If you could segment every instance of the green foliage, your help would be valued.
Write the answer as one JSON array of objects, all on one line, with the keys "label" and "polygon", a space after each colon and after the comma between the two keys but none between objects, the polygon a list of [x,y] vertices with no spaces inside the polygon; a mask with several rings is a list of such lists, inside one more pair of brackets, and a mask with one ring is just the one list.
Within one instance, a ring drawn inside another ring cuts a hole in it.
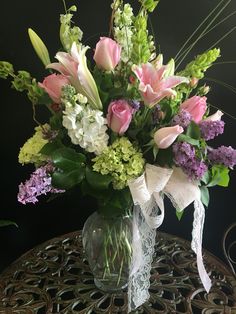
[{"label": "green foliage", "polygon": [[60,148],[63,148],[62,144],[60,142],[56,141],[52,142],[50,142],[44,145],[42,149],[41,148],[40,153],[47,156],[51,156],[53,153],[55,151]]},{"label": "green foliage", "polygon": [[220,49],[215,48],[207,51],[202,54],[197,56],[193,61],[188,64],[184,70],[179,73],[179,75],[189,77],[193,77],[198,79],[202,79],[204,77],[204,73],[217,59],[220,55]]},{"label": "green foliage", "polygon": [[116,190],[110,189],[110,193],[104,194],[102,198],[98,199],[98,211],[102,214],[109,217],[114,217],[122,215],[129,212],[133,204],[132,198],[130,193],[129,188],[126,188],[122,190]]},{"label": "green foliage", "polygon": [[0,220],[0,227],[3,227],[13,225],[16,227],[18,227],[18,226],[15,222],[8,220]]},{"label": "green foliage", "polygon": [[160,0],[140,0],[138,1],[142,4],[143,8],[150,12],[153,12],[156,7],[158,4]]},{"label": "green foliage", "polygon": [[209,195],[209,191],[207,187],[205,186],[201,186],[200,188],[201,196],[201,200],[203,204],[207,207],[208,207],[209,203],[210,196]]},{"label": "green foliage", "polygon": [[195,146],[199,146],[200,143],[199,140],[192,138],[189,136],[184,134],[180,134],[178,137],[177,141],[180,142],[186,142],[190,144]]},{"label": "green foliage", "polygon": [[157,164],[161,166],[162,167],[167,167],[165,166],[172,167],[173,165],[173,156],[172,147],[169,147],[165,149],[159,149],[156,158]]},{"label": "green foliage", "polygon": [[13,66],[11,63],[4,61],[0,61],[0,78],[5,79],[7,79],[9,75],[13,75],[14,71]]},{"label": "green foliage", "polygon": [[186,136],[188,136],[188,138],[193,138],[191,139],[199,140],[201,138],[201,134],[199,126],[194,122],[192,120],[188,127],[186,132]]},{"label": "green foliage", "polygon": [[99,173],[92,170],[91,168],[87,167],[86,168],[86,179],[88,183],[93,189],[98,190],[104,190],[108,189],[109,185],[112,181],[112,176],[108,175],[103,175]]},{"label": "green foliage", "polygon": [[217,185],[224,187],[227,187],[229,183],[230,178],[229,175],[229,169],[226,167],[222,165],[214,165],[211,169],[211,171],[209,175],[209,181],[207,182],[207,186],[210,187]]},{"label": "green foliage", "polygon": [[[53,163],[56,168],[52,175],[52,185],[57,188],[68,190],[77,185],[84,179],[85,175],[85,165],[86,157],[82,154],[78,153],[74,150],[70,148],[60,148],[50,153],[50,157]],[[44,150],[49,149],[48,152],[50,152],[49,146]]]},{"label": "green foliage", "polygon": [[176,210],[176,216],[179,221],[180,221],[184,213],[184,210],[180,211],[181,210]]}]

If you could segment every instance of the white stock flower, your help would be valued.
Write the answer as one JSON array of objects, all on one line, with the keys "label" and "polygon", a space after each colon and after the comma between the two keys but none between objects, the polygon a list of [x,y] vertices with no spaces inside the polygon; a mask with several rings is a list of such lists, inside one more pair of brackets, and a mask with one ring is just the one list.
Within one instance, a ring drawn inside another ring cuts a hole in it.
[{"label": "white stock flower", "polygon": [[119,28],[120,27],[115,27],[114,30],[114,35],[115,39],[122,48],[121,53],[121,59],[124,63],[125,62],[129,61],[131,54],[133,45],[132,41],[132,37],[133,33],[131,29],[127,27]]},{"label": "white stock flower", "polygon": [[68,130],[68,134],[73,144],[79,145],[87,151],[95,153],[97,155],[101,154],[103,150],[107,147],[109,137],[106,132],[107,128],[106,124],[106,120],[103,116],[103,112],[99,110],[92,109],[87,106],[82,106],[77,104],[75,107],[67,106],[63,114],[63,126]]}]

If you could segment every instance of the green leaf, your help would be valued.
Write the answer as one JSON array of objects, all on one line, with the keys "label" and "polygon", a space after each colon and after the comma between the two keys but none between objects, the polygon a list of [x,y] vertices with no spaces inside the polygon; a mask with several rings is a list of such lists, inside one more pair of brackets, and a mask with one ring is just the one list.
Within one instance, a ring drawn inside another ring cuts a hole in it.
[{"label": "green leaf", "polygon": [[178,142],[186,142],[190,144],[195,146],[199,146],[199,140],[192,138],[189,136],[184,134],[180,134],[178,137]]},{"label": "green leaf", "polygon": [[70,148],[60,148],[52,152],[51,157],[54,164],[58,168],[52,175],[52,185],[57,188],[66,189],[70,189],[74,186],[78,184],[84,179],[85,175],[85,165],[86,157],[82,154],[78,153],[74,150]]},{"label": "green leaf", "polygon": [[210,187],[217,185],[225,187],[227,187],[229,183],[230,178],[229,175],[229,169],[226,167],[222,165],[214,165],[211,170],[211,179],[207,186]]},{"label": "green leaf", "polygon": [[209,169],[208,171],[206,171],[201,179],[202,182],[206,185],[209,183],[211,176]]},{"label": "green leaf", "polygon": [[92,188],[100,190],[106,190],[111,182],[112,182],[112,177],[109,175],[103,175],[99,173],[92,170],[91,168],[87,167],[86,168],[86,173],[85,171],[87,181]]},{"label": "green leaf", "polygon": [[58,114],[54,114],[50,119],[50,125],[53,130],[57,130],[61,129],[62,125],[62,118],[61,113],[56,113]]},{"label": "green leaf", "polygon": [[207,207],[208,207],[209,203],[209,197],[210,199],[209,192],[209,191],[207,187],[206,186],[202,186],[200,187],[201,195],[201,200],[203,204]]},{"label": "green leaf", "polygon": [[86,158],[84,154],[78,153],[73,149],[69,148],[60,148],[56,150],[50,155],[55,166],[61,169],[61,170],[68,171],[76,169],[77,167],[80,168],[82,164],[83,167],[86,160]]},{"label": "green leaf", "polygon": [[13,225],[18,228],[18,226],[15,222],[8,220],[0,220],[0,227],[3,227]]},{"label": "green leaf", "polygon": [[153,147],[153,152],[154,162],[156,160],[157,156],[157,155],[159,151],[158,147],[155,145]]},{"label": "green leaf", "polygon": [[193,139],[199,140],[201,136],[200,128],[199,127],[195,122],[191,121],[191,122],[188,127],[186,133],[187,136]]},{"label": "green leaf", "polygon": [[176,216],[178,219],[180,221],[184,213],[184,210],[181,211],[177,210],[176,211]]},{"label": "green leaf", "polygon": [[52,100],[47,93],[44,92],[42,88],[43,93],[42,91],[42,96],[41,94],[38,98],[38,103],[36,104],[43,105],[51,105],[52,101]]},{"label": "green leaf", "polygon": [[112,217],[121,215],[127,213],[131,208],[133,204],[132,198],[130,192],[128,188],[121,190],[116,190],[110,189],[110,193],[103,198],[99,200],[99,204],[98,202],[99,208],[99,212],[106,216],[112,216]]},{"label": "green leaf", "polygon": [[80,167],[79,169],[75,169],[70,171],[62,171],[56,170],[52,175],[52,183],[53,187],[66,190],[70,189],[81,182],[84,179],[85,175],[85,167]]},{"label": "green leaf", "polygon": [[159,149],[156,158],[157,163],[162,167],[163,167],[167,166],[172,167],[173,163],[173,154],[171,146],[166,149]]},{"label": "green leaf", "polygon": [[41,154],[49,156],[56,150],[60,148],[62,148],[62,144],[60,142],[56,141],[53,141],[55,142],[45,144],[41,150],[40,151]]}]

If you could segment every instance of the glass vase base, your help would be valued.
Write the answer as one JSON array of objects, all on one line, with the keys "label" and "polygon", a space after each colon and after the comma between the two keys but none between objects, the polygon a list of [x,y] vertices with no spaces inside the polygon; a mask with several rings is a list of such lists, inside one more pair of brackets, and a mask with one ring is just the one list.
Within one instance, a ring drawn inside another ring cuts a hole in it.
[{"label": "glass vase base", "polygon": [[[99,279],[94,278],[94,282],[97,288],[100,290],[104,292],[111,293],[117,293],[122,291],[126,289],[128,285],[128,283],[126,282],[121,282],[118,284],[117,285],[117,281],[113,281],[112,278],[99,280]],[[115,276],[116,278],[117,280],[117,276]]]}]

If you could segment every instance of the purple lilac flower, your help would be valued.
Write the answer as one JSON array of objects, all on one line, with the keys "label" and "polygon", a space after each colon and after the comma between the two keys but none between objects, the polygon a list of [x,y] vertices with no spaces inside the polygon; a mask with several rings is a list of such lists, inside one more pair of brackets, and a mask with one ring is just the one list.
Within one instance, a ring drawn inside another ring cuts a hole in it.
[{"label": "purple lilac flower", "polygon": [[227,167],[233,168],[236,164],[236,150],[234,149],[230,146],[229,147],[225,146],[220,146],[219,148],[215,149],[209,149],[208,152],[208,157],[211,163],[216,164],[222,164],[226,166]]},{"label": "purple lilac flower", "polygon": [[161,106],[158,104],[157,104],[154,109],[152,113],[153,123],[155,124],[159,122],[161,115],[162,111],[161,110]]},{"label": "purple lilac flower", "polygon": [[176,142],[174,145],[173,143],[174,160],[177,166],[184,166],[187,162],[195,157],[195,150],[193,146],[188,143],[184,142]]},{"label": "purple lilac flower", "polygon": [[35,203],[38,201],[37,197],[43,194],[45,195],[46,194],[50,192],[53,193],[62,193],[65,191],[53,188],[51,184],[51,176],[48,174],[53,171],[53,167],[51,164],[47,164],[47,165],[40,167],[35,171],[32,173],[30,179],[25,182],[24,185],[22,182],[19,186],[18,201],[22,203],[22,204],[31,203]]},{"label": "purple lilac flower", "polygon": [[202,161],[196,158],[196,157],[192,159],[191,159],[183,166],[182,167],[183,171],[187,174],[190,179],[195,180],[200,180],[208,169],[207,165]]},{"label": "purple lilac flower", "polygon": [[176,165],[181,167],[183,171],[187,174],[189,178],[193,180],[200,180],[207,170],[207,167],[205,163],[197,158],[196,158],[195,154],[195,150],[193,146],[188,143],[184,142],[178,142],[173,145],[174,161]]},{"label": "purple lilac flower", "polygon": [[136,111],[138,111],[140,107],[140,102],[136,100],[133,100],[129,102],[130,106]]},{"label": "purple lilac flower", "polygon": [[183,126],[181,127],[186,128],[188,126],[192,119],[192,115],[187,111],[183,109],[176,115],[175,115],[173,119],[172,120],[172,124],[173,126],[178,125]]},{"label": "purple lilac flower", "polygon": [[224,131],[224,125],[225,125],[224,121],[220,120],[215,121],[207,120],[208,121],[203,121],[199,124],[201,133],[201,135],[206,141],[213,139],[220,134],[222,134]]}]

